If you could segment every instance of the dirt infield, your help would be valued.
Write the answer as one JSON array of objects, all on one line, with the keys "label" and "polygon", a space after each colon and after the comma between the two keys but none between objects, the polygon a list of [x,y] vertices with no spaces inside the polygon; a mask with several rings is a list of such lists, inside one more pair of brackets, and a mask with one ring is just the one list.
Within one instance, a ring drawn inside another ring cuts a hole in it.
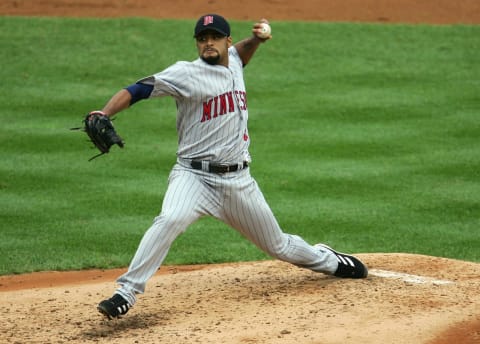
[{"label": "dirt infield", "polygon": [[[124,270],[68,272],[50,272],[0,277],[0,303],[2,307],[0,326],[0,343],[83,343],[87,342],[144,343],[355,343],[384,343],[467,344],[480,343],[480,264],[420,255],[379,254],[358,254],[370,266],[371,276],[364,280],[342,280],[300,269],[278,261],[202,266],[163,267],[149,283],[146,293],[126,316],[116,321],[106,321],[95,311],[96,303],[113,292],[115,278]],[[231,19],[256,20],[263,17],[275,20],[356,21],[448,24],[453,23],[480,24],[480,2],[476,0],[451,1],[441,0],[348,0],[342,1],[310,0],[268,0],[261,2],[250,0],[225,1],[207,0],[148,1],[144,0],[5,0],[0,3],[0,15],[117,17],[124,16],[146,16],[160,18],[195,18],[206,12],[219,12]]]},{"label": "dirt infield", "polygon": [[480,22],[480,1],[476,0],[346,0],[339,1],[333,0],[266,0],[262,1],[250,0],[238,0],[234,1],[218,0],[181,0],[171,1],[131,0],[3,0],[0,4],[0,14],[17,15],[28,15],[108,17],[141,16],[161,18],[197,18],[204,13],[211,12],[221,13],[229,19],[256,20],[265,17],[271,20],[294,20],[384,22],[425,23],[441,24],[454,23],[476,24]]},{"label": "dirt infield", "polygon": [[[190,267],[163,267],[150,282],[147,291],[127,315],[120,320],[108,321],[96,313],[95,306],[100,299],[111,294],[113,286],[110,272],[90,271],[87,280],[84,272],[61,273],[57,272],[0,278],[0,298],[3,319],[0,323],[0,343],[80,343],[89,342],[142,343],[339,343],[396,343],[463,344],[480,342],[480,264],[424,256],[401,254],[359,254],[371,268],[371,276],[364,280],[343,280],[297,268],[282,262],[274,261]],[[69,281],[62,281],[66,275]]]}]

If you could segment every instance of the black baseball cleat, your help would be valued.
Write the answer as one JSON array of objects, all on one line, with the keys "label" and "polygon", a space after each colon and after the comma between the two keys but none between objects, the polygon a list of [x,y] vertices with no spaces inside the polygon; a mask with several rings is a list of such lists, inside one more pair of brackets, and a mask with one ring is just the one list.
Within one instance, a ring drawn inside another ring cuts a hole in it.
[{"label": "black baseball cleat", "polygon": [[343,253],[337,252],[328,246],[323,244],[317,244],[315,246],[324,248],[334,253],[337,259],[338,263],[338,267],[333,275],[337,277],[346,278],[366,278],[368,275],[368,270],[366,266],[358,259],[354,256]]},{"label": "black baseball cleat", "polygon": [[131,307],[127,300],[125,300],[120,294],[115,294],[109,299],[101,301],[97,307],[98,311],[104,315],[110,320],[118,317],[127,313],[130,307]]}]

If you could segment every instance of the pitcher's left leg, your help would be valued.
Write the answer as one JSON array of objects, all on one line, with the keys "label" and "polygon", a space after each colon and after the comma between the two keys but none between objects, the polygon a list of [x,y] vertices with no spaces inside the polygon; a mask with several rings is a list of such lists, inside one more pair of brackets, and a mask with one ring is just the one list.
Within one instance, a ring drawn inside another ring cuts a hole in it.
[{"label": "pitcher's left leg", "polygon": [[298,266],[307,268],[314,271],[330,274],[334,274],[338,267],[338,262],[334,253],[329,250],[312,246],[299,236],[284,233],[281,229],[257,184],[253,178],[247,172],[243,172],[244,176],[230,186],[230,192],[225,201],[224,211],[222,220],[237,230],[258,247],[271,256]]}]

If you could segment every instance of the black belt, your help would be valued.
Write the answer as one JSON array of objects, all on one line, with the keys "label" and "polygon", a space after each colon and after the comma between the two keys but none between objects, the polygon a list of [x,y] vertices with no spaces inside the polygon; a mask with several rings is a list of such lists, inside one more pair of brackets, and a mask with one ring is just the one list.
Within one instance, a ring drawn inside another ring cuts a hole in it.
[{"label": "black belt", "polygon": [[[208,162],[207,165],[207,171],[211,173],[216,173],[220,174],[225,173],[237,171],[239,168],[239,164],[229,165],[220,164]],[[190,162],[193,169],[202,170],[203,162],[194,160]],[[249,167],[248,166],[248,162],[244,161],[246,162],[243,162],[243,168]],[[242,166],[241,164],[240,167]]]}]

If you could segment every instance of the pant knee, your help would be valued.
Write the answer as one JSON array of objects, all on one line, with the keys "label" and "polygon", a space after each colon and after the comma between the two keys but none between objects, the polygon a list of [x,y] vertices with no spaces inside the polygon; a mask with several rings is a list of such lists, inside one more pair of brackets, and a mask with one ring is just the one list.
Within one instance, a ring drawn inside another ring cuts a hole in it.
[{"label": "pant knee", "polygon": [[286,236],[279,241],[278,242],[272,243],[265,249],[266,253],[267,253],[274,258],[284,261],[289,259],[289,252],[290,240]]}]

